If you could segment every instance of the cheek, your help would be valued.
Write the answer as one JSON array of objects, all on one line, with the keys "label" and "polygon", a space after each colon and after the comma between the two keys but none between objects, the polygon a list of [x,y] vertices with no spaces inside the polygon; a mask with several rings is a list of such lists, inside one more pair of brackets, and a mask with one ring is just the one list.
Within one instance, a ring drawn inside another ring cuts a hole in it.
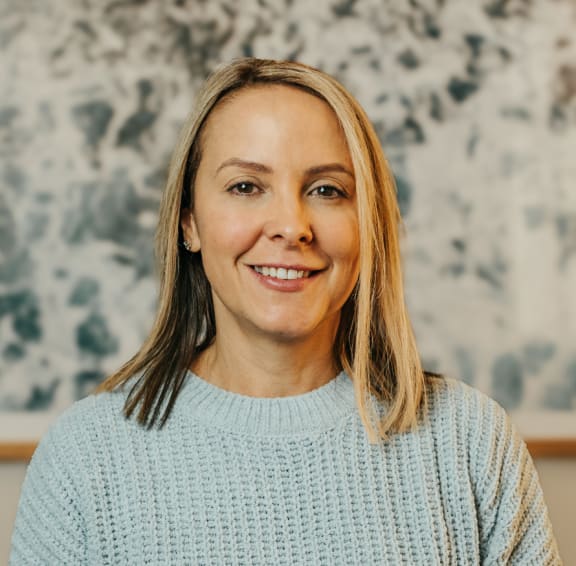
[{"label": "cheek", "polygon": [[[214,210],[202,215],[202,221],[198,226],[202,243],[202,247],[205,251],[215,255],[228,254],[235,256],[250,248],[258,237],[259,231],[253,219],[233,211],[219,210]],[[207,253],[206,258],[211,255]]]},{"label": "cheek", "polygon": [[360,247],[358,221],[354,215],[345,215],[327,225],[323,231],[324,250],[336,261],[346,264],[351,271],[356,270],[359,262]]}]

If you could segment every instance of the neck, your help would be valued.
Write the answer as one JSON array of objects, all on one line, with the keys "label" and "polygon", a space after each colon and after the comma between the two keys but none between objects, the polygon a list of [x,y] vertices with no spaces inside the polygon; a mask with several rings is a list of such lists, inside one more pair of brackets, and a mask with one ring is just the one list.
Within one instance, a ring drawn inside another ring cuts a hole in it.
[{"label": "neck", "polygon": [[324,385],[336,376],[339,370],[334,360],[332,349],[333,339],[322,332],[305,340],[285,342],[276,340],[266,336],[248,336],[240,332],[231,332],[231,329],[219,331],[213,344],[201,354],[191,368],[199,377],[223,389],[248,396],[265,398],[284,397],[306,393]]}]

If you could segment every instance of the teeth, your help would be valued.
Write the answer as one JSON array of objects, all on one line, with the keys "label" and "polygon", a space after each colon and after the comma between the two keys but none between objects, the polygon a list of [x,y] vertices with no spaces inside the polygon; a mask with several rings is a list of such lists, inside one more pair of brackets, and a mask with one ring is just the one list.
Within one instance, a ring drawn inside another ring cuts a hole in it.
[{"label": "teeth", "polygon": [[288,279],[292,280],[293,279],[306,278],[310,275],[310,271],[298,270],[293,269],[279,268],[260,266],[254,266],[255,271],[265,276],[284,280]]}]

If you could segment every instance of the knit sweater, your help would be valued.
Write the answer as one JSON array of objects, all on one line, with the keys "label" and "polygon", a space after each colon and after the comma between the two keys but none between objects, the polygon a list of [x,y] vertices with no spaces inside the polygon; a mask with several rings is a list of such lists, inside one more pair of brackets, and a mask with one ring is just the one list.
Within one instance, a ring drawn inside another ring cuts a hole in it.
[{"label": "knit sweater", "polygon": [[10,565],[317,565],[447,565],[490,564],[561,565],[535,468],[524,444],[501,407],[481,393],[456,380],[430,380],[428,413],[415,431],[394,435],[385,442],[371,446],[357,410],[352,381],[344,372],[325,385],[304,394],[279,398],[254,398],[224,390],[189,372],[173,411],[164,428],[147,430],[121,414],[126,390],[88,396],[63,412],[38,445],[25,476],[12,539]]}]

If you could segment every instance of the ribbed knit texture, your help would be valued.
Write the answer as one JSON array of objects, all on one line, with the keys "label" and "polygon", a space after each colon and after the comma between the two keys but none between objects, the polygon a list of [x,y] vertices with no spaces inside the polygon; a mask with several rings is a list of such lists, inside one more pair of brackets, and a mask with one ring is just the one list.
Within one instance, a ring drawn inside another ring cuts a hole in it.
[{"label": "ribbed knit texture", "polygon": [[146,430],[121,415],[125,391],[90,396],[69,407],[42,439],[32,459],[25,478],[12,539],[10,565],[260,565],[440,565],[497,564],[546,565],[561,564],[535,469],[525,446],[502,409],[485,395],[455,380],[432,381],[427,419],[416,431],[394,436],[382,445],[370,445],[355,405],[353,384],[344,372],[323,386],[305,394],[281,398],[252,398],[221,389],[191,373],[164,430]]}]

